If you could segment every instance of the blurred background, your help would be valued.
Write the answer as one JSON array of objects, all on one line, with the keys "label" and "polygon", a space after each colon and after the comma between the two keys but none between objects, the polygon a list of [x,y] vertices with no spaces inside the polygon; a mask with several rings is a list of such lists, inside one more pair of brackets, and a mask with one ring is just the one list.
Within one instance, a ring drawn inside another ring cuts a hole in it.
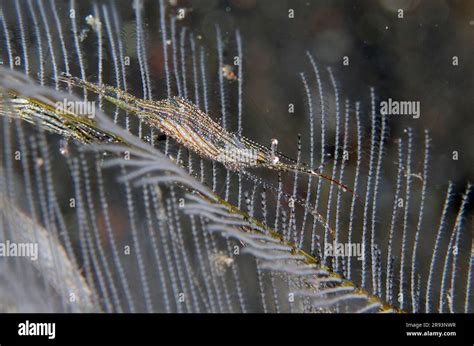
[{"label": "blurred background", "polygon": [[[244,134],[263,143],[270,143],[271,138],[278,137],[282,151],[294,153],[297,133],[307,134],[308,117],[303,86],[299,74],[304,71],[308,78],[312,78],[312,69],[304,53],[311,52],[322,69],[331,65],[342,92],[341,103],[347,97],[353,102],[361,100],[366,114],[369,110],[369,87],[373,86],[380,101],[390,98],[403,101],[421,101],[421,116],[418,120],[407,116],[390,117],[391,141],[405,127],[413,127],[415,136],[422,140],[424,127],[429,129],[433,138],[432,149],[433,167],[432,184],[445,183],[451,178],[462,186],[474,176],[474,152],[473,147],[474,123],[471,119],[474,106],[473,90],[474,84],[474,1],[421,0],[319,1],[269,1],[263,0],[201,1],[170,1],[170,10],[186,9],[184,24],[189,25],[207,48],[215,47],[215,24],[220,25],[232,49],[235,28],[242,32],[244,52]],[[328,128],[334,127],[334,105],[329,98]],[[227,49],[225,63],[232,64],[235,50]],[[459,151],[459,161],[452,161],[452,151]],[[288,114],[289,103],[295,104],[295,114]],[[343,66],[343,56],[349,57],[349,66]],[[365,114],[365,125],[369,132],[369,117]],[[459,66],[453,66],[454,56],[458,57]],[[330,83],[325,84],[326,92],[332,92]],[[289,18],[289,10],[294,10],[294,18]],[[399,9],[403,9],[403,18],[399,18]],[[420,172],[422,160],[417,161]],[[320,116],[316,107],[316,119]],[[216,87],[213,95],[218,96]]]},{"label": "blurred background", "polygon": [[[350,99],[352,109],[356,101],[361,101],[364,159],[360,184],[363,192],[366,186],[371,125],[370,118],[370,87],[374,87],[378,106],[380,101],[389,99],[420,102],[421,114],[419,120],[407,115],[389,116],[389,135],[386,142],[386,156],[383,162],[379,209],[376,219],[380,237],[377,241],[384,254],[393,200],[393,192],[397,170],[396,141],[399,136],[406,140],[403,129],[413,127],[414,138],[413,173],[420,174],[423,168],[424,129],[429,129],[432,140],[425,224],[419,258],[421,268],[426,268],[431,258],[433,243],[448,181],[455,183],[457,193],[450,217],[454,218],[466,185],[474,176],[474,123],[471,119],[474,101],[471,96],[474,89],[474,2],[436,0],[298,1],[273,0],[193,1],[166,0],[167,29],[170,36],[170,17],[177,16],[177,43],[183,27],[192,32],[199,48],[203,47],[211,116],[218,121],[221,112],[218,76],[223,71],[217,61],[216,27],[220,27],[224,47],[223,60],[227,72],[225,82],[229,130],[237,130],[238,78],[243,82],[243,135],[268,147],[273,137],[279,140],[279,150],[291,157],[297,157],[297,135],[302,134],[302,161],[309,162],[309,120],[307,100],[300,74],[304,73],[308,81],[313,102],[315,133],[315,162],[319,162],[320,112],[318,91],[312,67],[305,53],[310,52],[318,64],[322,77],[326,109],[327,151],[332,153],[335,148],[336,109],[334,93],[326,67],[331,67],[338,85],[342,120],[345,98]],[[161,41],[159,2],[147,1],[143,3],[143,25],[146,51],[153,85],[153,98],[160,99],[166,97],[163,45],[168,46],[169,68],[173,68],[171,43]],[[124,46],[124,54],[132,63],[126,69],[130,93],[142,98],[141,78],[137,54],[137,25],[132,1],[103,2],[117,9],[120,20],[119,32]],[[97,81],[98,43],[94,31],[86,19],[101,2],[77,1],[77,33],[80,37],[87,79]],[[107,191],[114,230],[121,242],[131,241],[125,210],[113,176],[105,179],[114,187]],[[54,166],[55,174],[65,177],[57,187],[63,205],[69,198],[72,184],[65,179],[70,173],[59,150],[51,144],[51,155],[60,163]],[[15,8],[12,0],[2,5],[6,21],[11,31],[14,52],[20,55],[22,51]],[[69,2],[54,2],[64,26],[66,47],[74,47],[69,18]],[[421,181],[414,178],[412,212],[408,222],[410,243],[416,229]],[[39,61],[34,26],[28,26],[28,46],[30,50],[32,74],[37,76]],[[349,187],[356,161],[354,153],[357,146],[354,130],[355,120],[351,112],[349,145],[350,159],[348,165],[351,173],[346,176]],[[112,58],[107,40],[104,40],[104,83],[115,84]],[[236,55],[236,30],[240,31],[243,44],[243,76],[234,64]],[[54,85],[49,50],[44,48],[47,84]],[[472,234],[463,234],[463,259],[470,257]],[[67,52],[71,61],[71,75],[81,76],[73,48]],[[288,173],[284,178],[284,190],[291,193],[293,176]],[[300,178],[298,190],[303,196],[306,188],[306,180]],[[324,184],[321,204],[325,205],[329,184]],[[187,67],[191,65],[190,48],[186,42]],[[361,232],[361,209],[357,215],[357,233]],[[134,276],[136,270],[135,262],[126,265]],[[270,180],[276,177],[267,171],[259,174]],[[75,212],[65,207],[65,211],[72,220]],[[346,209],[351,202],[348,197],[341,202]],[[98,212],[97,220],[101,230],[104,222]],[[59,41],[54,39],[55,50],[60,53]],[[472,218],[468,218],[467,229],[472,231]],[[193,78],[189,69],[186,78],[190,84]],[[7,54],[3,49],[0,56],[6,62]],[[453,160],[453,152],[457,152],[458,160]],[[289,105],[294,105],[294,112],[289,112]],[[138,286],[139,277],[131,281]],[[59,143],[61,139],[57,135],[53,140]],[[269,204],[276,202],[269,196]],[[461,271],[468,271],[464,263]],[[347,57],[349,65],[342,64]]]}]

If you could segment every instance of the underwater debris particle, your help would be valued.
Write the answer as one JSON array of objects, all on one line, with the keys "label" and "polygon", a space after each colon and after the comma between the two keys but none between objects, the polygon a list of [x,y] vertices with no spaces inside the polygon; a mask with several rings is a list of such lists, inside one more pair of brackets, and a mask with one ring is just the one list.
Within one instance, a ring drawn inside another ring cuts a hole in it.
[{"label": "underwater debris particle", "polygon": [[38,167],[42,167],[44,164],[44,159],[42,158],[37,158],[36,163],[36,164]]},{"label": "underwater debris particle", "polygon": [[62,156],[68,156],[70,152],[69,151],[68,139],[62,139],[60,142],[60,146],[59,150]]},{"label": "underwater debris particle", "polygon": [[89,33],[91,29],[97,32],[100,32],[102,23],[101,22],[98,18],[96,18],[91,14],[90,14],[85,17],[86,24],[91,27],[89,28],[87,27],[81,30],[79,34],[79,41],[82,42],[87,38]]},{"label": "underwater debris particle", "polygon": [[213,264],[216,269],[217,273],[220,275],[224,275],[227,268],[231,266],[234,261],[234,259],[228,256],[224,253],[220,251],[211,256],[211,259]]},{"label": "underwater debris particle", "polygon": [[87,29],[84,29],[80,32],[79,37],[79,41],[82,42],[86,39],[90,30],[88,29],[90,28],[85,28]]},{"label": "underwater debris particle", "polygon": [[86,22],[94,31],[98,32],[101,28],[102,23],[101,23],[99,19],[90,14],[85,18]]},{"label": "underwater debris particle", "polygon": [[228,80],[237,80],[237,76],[233,70],[233,67],[230,65],[226,64],[222,66],[222,76]]},{"label": "underwater debris particle", "polygon": [[279,157],[275,155],[277,150],[278,140],[274,138],[271,141],[271,146],[272,162],[273,164],[277,164],[279,161]]}]

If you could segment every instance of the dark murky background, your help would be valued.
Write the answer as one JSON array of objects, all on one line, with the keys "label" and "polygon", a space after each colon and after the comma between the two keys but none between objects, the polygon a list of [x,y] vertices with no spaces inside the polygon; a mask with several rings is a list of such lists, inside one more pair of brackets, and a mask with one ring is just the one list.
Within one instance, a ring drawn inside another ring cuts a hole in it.
[{"label": "dark murky background", "polygon": [[[232,40],[235,28],[241,30],[244,48],[244,66],[245,134],[268,144],[272,137],[278,136],[282,148],[294,153],[297,132],[305,134],[308,123],[304,91],[299,74],[304,71],[310,80],[313,75],[305,53],[309,49],[321,67],[332,66],[342,92],[341,104],[347,96],[353,101],[362,100],[366,114],[369,110],[369,87],[373,85],[380,100],[389,99],[421,102],[421,118],[416,120],[408,116],[392,116],[390,123],[392,139],[406,127],[411,126],[421,143],[424,128],[430,129],[432,139],[432,163],[436,168],[431,178],[444,184],[449,178],[463,185],[474,176],[474,152],[473,147],[474,123],[471,119],[474,106],[474,44],[474,1],[416,0],[392,1],[277,1],[236,0],[232,1],[178,1],[176,7],[188,9],[186,22],[196,34],[202,34],[204,44],[212,48],[215,44],[215,25],[219,24]],[[295,114],[288,114],[288,103],[295,103]],[[452,161],[453,150],[459,151],[459,161]],[[343,55],[350,58],[349,66],[342,66]],[[330,118],[334,113],[334,105],[329,98]],[[294,9],[294,19],[287,18],[289,9]],[[404,19],[398,18],[398,9],[404,9]],[[459,57],[459,66],[453,66],[453,56]],[[234,51],[228,54],[227,63],[231,64]],[[331,90],[329,80],[325,85],[327,91]],[[418,160],[418,169],[421,170],[422,160]]]},{"label": "dark murky background", "polygon": [[[370,86],[375,87],[378,102],[390,98],[401,101],[420,101],[422,117],[414,119],[407,115],[389,116],[390,130],[379,198],[381,208],[376,218],[388,223],[391,210],[393,188],[396,172],[396,137],[406,138],[402,130],[411,126],[416,137],[412,171],[419,174],[423,167],[423,129],[429,129],[432,138],[427,203],[425,212],[428,232],[423,234],[421,263],[431,258],[433,239],[448,181],[456,182],[458,206],[466,183],[474,178],[474,123],[471,119],[474,106],[474,1],[417,0],[329,1],[240,0],[228,1],[173,1],[167,1],[167,15],[177,14],[180,9],[185,9],[185,18],[178,21],[177,34],[183,26],[192,31],[198,44],[205,49],[211,114],[216,120],[219,116],[219,87],[217,75],[221,70],[216,57],[216,25],[220,25],[223,35],[225,64],[232,65],[236,54],[235,30],[240,30],[243,42],[244,75],[243,98],[244,136],[269,146],[272,138],[278,138],[280,151],[296,157],[297,133],[303,136],[303,160],[308,162],[309,122],[305,95],[300,73],[304,72],[310,84],[314,105],[315,125],[315,161],[319,161],[319,130],[320,112],[314,75],[306,55],[307,50],[313,55],[321,70],[327,108],[328,150],[334,150],[335,101],[326,68],[331,65],[340,89],[341,117],[345,99],[362,102],[362,119],[364,127],[364,155],[368,155],[370,132]],[[145,2],[144,18],[146,46],[153,83],[153,94],[157,99],[166,97],[162,41],[159,24],[159,6],[157,2]],[[141,97],[141,80],[136,54],[136,18],[130,1],[116,1],[122,20],[121,34],[126,55],[132,59],[127,75],[131,93]],[[87,77],[92,80],[97,77],[97,42],[92,31],[81,44],[84,48]],[[237,106],[237,82],[226,81],[226,101],[231,129],[236,130]],[[88,29],[84,18],[93,12],[91,2],[79,0],[78,31]],[[112,61],[107,45],[105,52],[105,83],[114,84]],[[17,25],[12,4],[5,4],[4,12],[11,28]],[[70,2],[65,2],[58,9],[66,24]],[[418,196],[422,183],[414,178],[413,191]],[[361,184],[365,184],[367,166],[364,162]],[[20,52],[18,36],[13,35],[16,52]],[[113,216],[119,225],[122,221],[119,209]],[[350,143],[352,153],[356,143],[352,131]],[[295,104],[295,113],[288,113],[288,104]],[[453,151],[459,151],[459,161],[452,160]],[[414,197],[412,208],[418,208],[419,197]],[[291,189],[292,178],[288,177],[285,190]],[[414,233],[416,222],[414,218],[408,221]],[[343,66],[343,56],[349,57],[349,66]],[[34,58],[32,62],[31,71],[38,71]],[[458,57],[459,65],[453,67],[453,57]],[[403,9],[404,18],[398,18],[398,9]],[[353,170],[355,163],[353,156],[348,164]],[[76,64],[71,74],[80,75]],[[294,10],[294,18],[289,18],[289,10]],[[384,239],[378,239],[381,246],[385,246]],[[465,242],[466,250],[472,244]]]}]

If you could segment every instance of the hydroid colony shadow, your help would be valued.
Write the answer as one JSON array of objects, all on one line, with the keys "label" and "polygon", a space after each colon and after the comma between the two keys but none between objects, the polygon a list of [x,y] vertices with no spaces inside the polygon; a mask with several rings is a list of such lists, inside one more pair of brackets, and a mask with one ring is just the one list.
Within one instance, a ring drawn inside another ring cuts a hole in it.
[{"label": "hydroid colony shadow", "polygon": [[[215,47],[185,25],[194,8],[159,2],[94,2],[10,1],[1,4],[2,42],[0,79],[2,127],[1,240],[38,244],[38,261],[12,256],[2,259],[1,307],[3,311],[208,312],[374,312],[471,311],[473,253],[469,211],[471,185],[464,181],[461,193],[455,193],[455,184],[446,181],[442,190],[431,184],[431,133],[414,123],[403,132],[390,134],[391,115],[380,111],[375,88],[367,88],[360,103],[345,97],[334,69],[319,63],[311,47],[295,45],[300,57],[298,65],[301,101],[289,104],[281,127],[293,126],[295,105],[306,127],[289,150],[284,144],[289,136],[266,138],[255,133],[262,123],[245,115],[246,81],[256,77],[246,75],[245,37],[237,30],[223,32],[219,25],[211,27]],[[235,150],[224,161],[216,150],[230,148],[236,150],[256,149],[256,166],[235,161]],[[294,8],[277,5],[284,20],[298,20]],[[84,111],[83,102],[94,103],[94,116]],[[285,169],[281,162],[285,161],[298,169]],[[57,107],[62,101],[79,107]],[[115,86],[114,95],[104,85]],[[157,108],[160,99],[166,111]],[[145,13],[155,13],[152,21]]]}]

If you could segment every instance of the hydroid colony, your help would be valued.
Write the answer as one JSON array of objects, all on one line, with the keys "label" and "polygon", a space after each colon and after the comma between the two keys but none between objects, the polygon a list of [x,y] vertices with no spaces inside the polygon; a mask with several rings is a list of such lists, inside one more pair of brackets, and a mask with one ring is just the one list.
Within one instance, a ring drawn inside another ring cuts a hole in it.
[{"label": "hydroid colony", "polygon": [[[396,143],[395,165],[387,162],[388,120],[377,112],[375,90],[370,91],[370,108],[343,99],[332,69],[323,70],[309,51],[306,55],[309,71],[300,74],[309,121],[306,150],[299,139],[294,161],[277,151],[275,140],[269,148],[244,138],[245,53],[240,33],[230,34],[226,46],[220,28],[216,27],[217,93],[212,94],[204,46],[199,46],[192,31],[176,22],[183,13],[165,4],[136,2],[119,10],[115,2],[93,2],[79,6],[73,1],[61,9],[54,1],[12,1],[1,5],[2,60],[7,67],[1,68],[2,162],[1,200],[2,206],[2,239],[39,243],[39,261],[32,263],[7,257],[2,273],[22,288],[12,295],[11,287],[2,286],[2,310],[46,311],[287,312],[324,312],[471,311],[472,264],[471,231],[466,223],[471,185],[467,186],[459,205],[453,214],[454,184],[449,184],[444,205],[427,206],[431,138],[426,130],[423,145],[416,145],[410,127]],[[162,44],[162,84],[158,86],[151,77],[143,12],[145,5],[160,13],[159,34]],[[134,57],[130,61],[121,32],[123,13],[134,13]],[[71,102],[96,102],[94,118],[58,109],[57,104],[65,99]],[[342,243],[362,245],[363,256],[335,256],[327,251],[329,245]],[[225,79],[224,50],[237,57],[236,78]],[[429,232],[435,239],[427,260],[421,261],[420,241]],[[328,123],[332,116],[336,126],[334,149],[328,161]],[[421,185],[412,171],[415,160],[422,160]],[[370,135],[364,136],[360,119],[370,116]],[[393,182],[382,172],[385,165],[395,172]],[[328,95],[334,95],[334,113],[328,111]],[[345,158],[353,139],[355,143],[351,161]],[[133,76],[139,76],[141,90],[130,83]],[[381,189],[390,191],[390,201],[381,198]],[[218,119],[210,103],[218,102]],[[248,149],[250,156],[232,156]],[[32,295],[27,287],[37,287],[38,294]],[[371,144],[367,153],[362,149],[365,141]],[[230,103],[236,103],[235,114],[230,112]],[[314,152],[321,150],[318,164]],[[309,158],[306,167],[302,155]]]}]

